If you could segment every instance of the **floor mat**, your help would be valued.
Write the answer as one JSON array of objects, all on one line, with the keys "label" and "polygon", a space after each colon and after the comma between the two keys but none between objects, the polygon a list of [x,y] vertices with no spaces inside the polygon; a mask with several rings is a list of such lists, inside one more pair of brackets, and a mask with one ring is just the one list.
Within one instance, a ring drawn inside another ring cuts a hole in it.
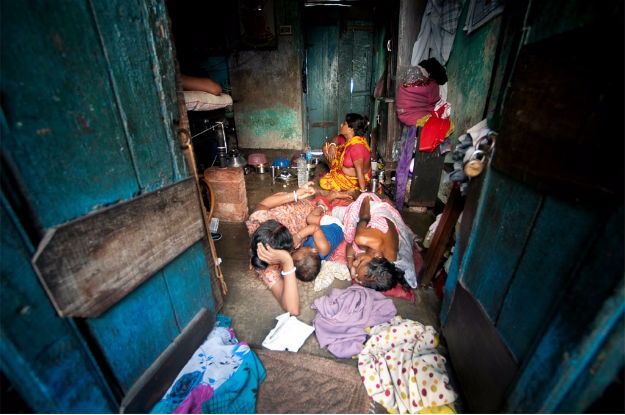
[{"label": "floor mat", "polygon": [[277,352],[264,349],[253,349],[266,369],[267,376],[260,386],[258,391],[256,408],[258,413],[327,413],[368,413],[371,404],[356,366],[341,363],[328,359],[303,353]]}]

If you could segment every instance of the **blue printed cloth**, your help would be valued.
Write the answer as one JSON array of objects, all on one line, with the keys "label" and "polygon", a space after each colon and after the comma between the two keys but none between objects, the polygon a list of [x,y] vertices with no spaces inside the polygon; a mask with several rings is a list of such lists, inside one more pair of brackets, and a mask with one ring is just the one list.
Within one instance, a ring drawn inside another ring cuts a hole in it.
[{"label": "blue printed cloth", "polygon": [[223,317],[218,319],[217,323],[204,342],[195,352],[180,372],[162,399],[152,408],[151,413],[200,413],[231,412],[234,407],[237,413],[255,413],[256,395],[259,384],[267,377],[263,365],[247,343],[238,341],[233,330],[228,327],[231,319]]}]

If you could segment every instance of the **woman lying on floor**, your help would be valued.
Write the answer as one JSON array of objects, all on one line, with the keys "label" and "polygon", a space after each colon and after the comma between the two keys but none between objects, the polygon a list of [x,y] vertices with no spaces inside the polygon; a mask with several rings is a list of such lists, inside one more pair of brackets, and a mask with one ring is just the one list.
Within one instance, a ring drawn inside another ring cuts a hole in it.
[{"label": "woman lying on floor", "polygon": [[[319,271],[321,259],[327,259],[343,238],[342,227],[334,226],[338,220],[330,218],[327,224],[316,224],[326,207],[318,207],[317,200],[312,200],[312,196],[317,194],[313,183],[310,182],[292,192],[279,192],[264,199],[256,206],[246,222],[247,229],[251,237],[251,266],[258,271],[259,277],[286,311],[293,315],[299,315],[299,296],[296,279],[310,281],[315,278]],[[345,193],[325,192],[326,200],[350,198]]]},{"label": "woman lying on floor", "polygon": [[331,214],[344,223],[344,235],[347,243],[346,254],[347,262],[353,281],[366,287],[381,291],[386,291],[392,289],[398,284],[407,289],[417,287],[417,283],[413,250],[414,233],[404,222],[401,215],[389,201],[384,201],[373,193],[362,193],[354,202],[345,207],[334,207]]}]

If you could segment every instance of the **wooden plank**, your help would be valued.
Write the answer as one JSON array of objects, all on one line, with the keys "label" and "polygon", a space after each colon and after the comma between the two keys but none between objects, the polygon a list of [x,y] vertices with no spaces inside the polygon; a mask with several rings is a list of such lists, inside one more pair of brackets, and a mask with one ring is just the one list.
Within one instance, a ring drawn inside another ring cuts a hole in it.
[{"label": "wooden plank", "polygon": [[[534,336],[544,326],[546,317],[551,315],[555,309],[559,308],[562,298],[558,295],[574,278],[574,272],[587,249],[588,244],[600,224],[593,213],[578,206],[571,205],[551,197],[546,197],[529,235],[527,243],[522,249],[522,254],[497,320],[496,326],[507,344],[518,359],[522,360],[531,347]],[[576,252],[577,256],[563,255],[563,252]],[[519,223],[519,230],[530,225]],[[523,319],[518,318],[519,310],[523,310]]]},{"label": "wooden plank", "polygon": [[[625,244],[623,233],[624,225],[623,207],[621,206],[610,213],[604,212],[605,222],[588,243],[588,249],[578,259],[579,265],[565,286],[560,287],[561,300],[552,314],[548,316],[549,322],[544,331],[537,335],[531,355],[525,358],[524,370],[511,391],[506,413],[555,413],[559,404],[573,405],[575,402],[565,402],[565,397],[575,381],[585,381],[583,372],[592,361],[605,359],[609,351],[602,346],[623,319],[624,307],[623,302],[624,294],[623,271]],[[609,378],[598,377],[591,382],[596,389],[601,390],[610,382]],[[585,394],[586,404],[591,404],[592,398]]]},{"label": "wooden plank", "polygon": [[447,203],[444,209],[438,226],[432,239],[432,243],[425,256],[423,271],[418,280],[420,287],[428,286],[431,282],[437,269],[439,269],[442,256],[448,245],[452,234],[459,217],[462,212],[464,201],[462,197],[458,186],[454,186],[451,192]]},{"label": "wooden plank", "polygon": [[32,263],[60,316],[85,317],[96,317],[126,295],[179,254],[205,235],[202,215],[199,205],[197,187],[192,177],[180,182],[111,207],[50,230],[40,245]]},{"label": "wooden plank", "polygon": [[153,406],[160,400],[194,352],[203,342],[215,323],[215,314],[203,307],[183,331],[145,372],[130,389],[122,401],[119,413],[149,413]]},{"label": "wooden plank", "polygon": [[[124,120],[122,125],[127,142],[134,160],[138,161],[135,166],[138,181],[141,189],[152,190],[163,185],[164,177],[171,183],[180,180],[188,175],[180,152],[172,150],[176,140],[172,119],[177,118],[175,78],[176,73],[167,30],[167,15],[163,5],[154,1],[120,0],[103,2],[93,2],[93,9],[97,19],[99,43],[104,50],[110,73],[111,88]],[[125,21],[123,33],[120,37],[119,22]],[[159,45],[167,42],[167,49]]]},{"label": "wooden plank", "polygon": [[495,328],[477,301],[462,285],[457,284],[448,319],[442,330],[448,346],[451,362],[458,379],[470,413],[498,413],[504,402],[508,386],[512,383],[517,371],[517,363],[499,336]]},{"label": "wooden plank", "polygon": [[479,211],[474,223],[470,242],[462,264],[462,279],[466,287],[479,301],[487,313],[493,320],[497,319],[512,279],[530,234],[537,213],[540,209],[542,198],[527,186],[500,173],[490,169],[488,185],[483,188]]},{"label": "wooden plank", "polygon": [[[102,52],[97,26],[90,24],[94,18],[87,2],[68,2],[64,8],[51,1],[39,1],[34,3],[8,2],[2,5],[1,38],[16,40],[4,43],[0,51],[0,60],[12,63],[2,67],[2,109],[8,128],[2,135],[2,147],[12,166],[19,174],[22,190],[29,201],[33,214],[42,228],[50,228],[82,216],[101,206],[106,206],[121,200],[128,200],[141,191],[133,165],[133,161],[108,70],[109,66]],[[144,95],[146,84],[136,82],[134,94]],[[117,27],[125,27],[127,20],[109,22]],[[160,122],[161,117],[153,117],[154,122]],[[163,171],[162,180],[169,175]]]},{"label": "wooden plank", "polygon": [[417,150],[414,155],[414,164],[410,189],[409,199],[407,202],[408,206],[427,207],[435,207],[443,169],[444,157],[441,157],[438,150],[431,152],[423,152],[418,150],[418,138],[419,133],[417,131]]}]

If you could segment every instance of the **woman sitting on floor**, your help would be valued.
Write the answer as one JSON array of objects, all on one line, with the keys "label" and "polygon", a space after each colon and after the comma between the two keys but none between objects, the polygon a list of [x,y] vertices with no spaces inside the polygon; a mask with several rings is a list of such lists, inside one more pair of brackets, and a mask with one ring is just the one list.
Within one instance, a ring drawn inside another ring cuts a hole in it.
[{"label": "woman sitting on floor", "polygon": [[340,134],[345,140],[344,144],[338,144],[334,140],[324,145],[322,150],[330,168],[329,172],[320,179],[319,184],[322,189],[338,191],[351,191],[356,190],[365,191],[371,177],[371,151],[366,138],[369,123],[367,118],[359,114],[349,113],[341,125]]}]

